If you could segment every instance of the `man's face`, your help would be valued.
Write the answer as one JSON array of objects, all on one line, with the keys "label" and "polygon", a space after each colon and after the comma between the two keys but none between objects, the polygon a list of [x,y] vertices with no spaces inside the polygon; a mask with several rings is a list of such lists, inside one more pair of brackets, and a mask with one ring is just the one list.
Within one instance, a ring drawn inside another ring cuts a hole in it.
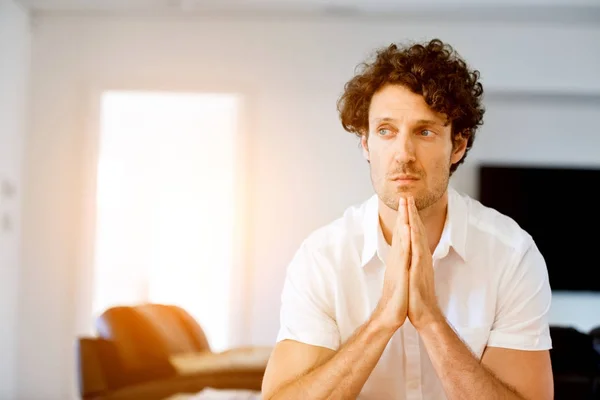
[{"label": "man's face", "polygon": [[422,96],[414,93],[400,85],[386,85],[373,95],[369,111],[369,136],[368,140],[363,136],[361,142],[365,158],[370,161],[371,178],[375,190],[381,200],[392,209],[397,210],[399,197],[410,195],[414,196],[418,210],[425,209],[439,200],[446,192],[450,175],[450,166],[460,160],[464,154],[467,140],[462,140],[453,147],[451,135],[451,124],[447,122],[445,116],[430,109]]}]

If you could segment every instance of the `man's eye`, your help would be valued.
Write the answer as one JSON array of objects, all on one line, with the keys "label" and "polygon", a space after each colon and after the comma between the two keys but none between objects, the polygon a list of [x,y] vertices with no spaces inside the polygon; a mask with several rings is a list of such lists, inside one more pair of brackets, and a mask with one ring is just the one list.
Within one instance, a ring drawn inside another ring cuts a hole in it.
[{"label": "man's eye", "polygon": [[378,130],[378,134],[382,136],[385,136],[389,134],[390,132],[390,130],[386,128],[382,128]]},{"label": "man's eye", "polygon": [[422,130],[420,133],[422,136],[427,137],[433,136],[435,134],[432,131],[428,130]]}]

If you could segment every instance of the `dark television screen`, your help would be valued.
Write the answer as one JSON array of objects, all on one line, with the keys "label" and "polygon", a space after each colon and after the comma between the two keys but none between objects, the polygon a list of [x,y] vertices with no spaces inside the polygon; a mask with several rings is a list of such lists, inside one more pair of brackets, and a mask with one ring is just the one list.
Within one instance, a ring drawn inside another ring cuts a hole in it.
[{"label": "dark television screen", "polygon": [[553,291],[589,291],[600,292],[600,280],[597,276],[600,269],[600,260],[595,253],[600,243],[599,237],[600,221],[600,205],[598,200],[600,185],[600,169],[519,166],[484,165],[479,168],[479,201],[483,204],[511,217],[533,237],[546,262],[549,274],[550,285]]}]

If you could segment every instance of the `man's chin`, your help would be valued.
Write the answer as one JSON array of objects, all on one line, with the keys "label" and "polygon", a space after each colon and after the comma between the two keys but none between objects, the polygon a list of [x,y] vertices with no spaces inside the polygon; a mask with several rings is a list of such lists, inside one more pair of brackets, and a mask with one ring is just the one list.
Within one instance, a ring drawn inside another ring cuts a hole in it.
[{"label": "man's chin", "polygon": [[401,193],[396,193],[388,194],[384,197],[380,196],[379,197],[387,207],[395,211],[399,210],[398,209],[399,202],[400,198],[404,197],[405,198],[411,197],[415,197],[415,201],[417,198],[412,192],[408,191],[404,191]]},{"label": "man's chin", "polygon": [[429,207],[435,202],[432,196],[428,195],[416,190],[406,190],[393,196],[389,202],[385,202],[387,206],[397,211],[400,198],[404,197],[405,198],[413,197],[418,210],[420,211]]},{"label": "man's chin", "polygon": [[421,197],[422,197],[422,195],[421,190],[415,187],[400,187],[396,189],[395,198],[396,202],[402,197],[406,198],[411,197],[415,198],[415,200]]}]

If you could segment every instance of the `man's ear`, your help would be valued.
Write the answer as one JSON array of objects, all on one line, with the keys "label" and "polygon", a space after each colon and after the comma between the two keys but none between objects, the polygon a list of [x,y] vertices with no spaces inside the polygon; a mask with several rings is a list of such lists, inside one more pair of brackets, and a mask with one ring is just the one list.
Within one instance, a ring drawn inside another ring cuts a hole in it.
[{"label": "man's ear", "polygon": [[368,146],[368,140],[367,135],[363,133],[361,137],[361,145],[363,156],[369,163],[370,161],[370,156]]},{"label": "man's ear", "polygon": [[451,165],[455,164],[460,161],[463,157],[466,151],[468,141],[470,133],[466,131],[454,137],[453,144],[453,148],[451,158]]}]

